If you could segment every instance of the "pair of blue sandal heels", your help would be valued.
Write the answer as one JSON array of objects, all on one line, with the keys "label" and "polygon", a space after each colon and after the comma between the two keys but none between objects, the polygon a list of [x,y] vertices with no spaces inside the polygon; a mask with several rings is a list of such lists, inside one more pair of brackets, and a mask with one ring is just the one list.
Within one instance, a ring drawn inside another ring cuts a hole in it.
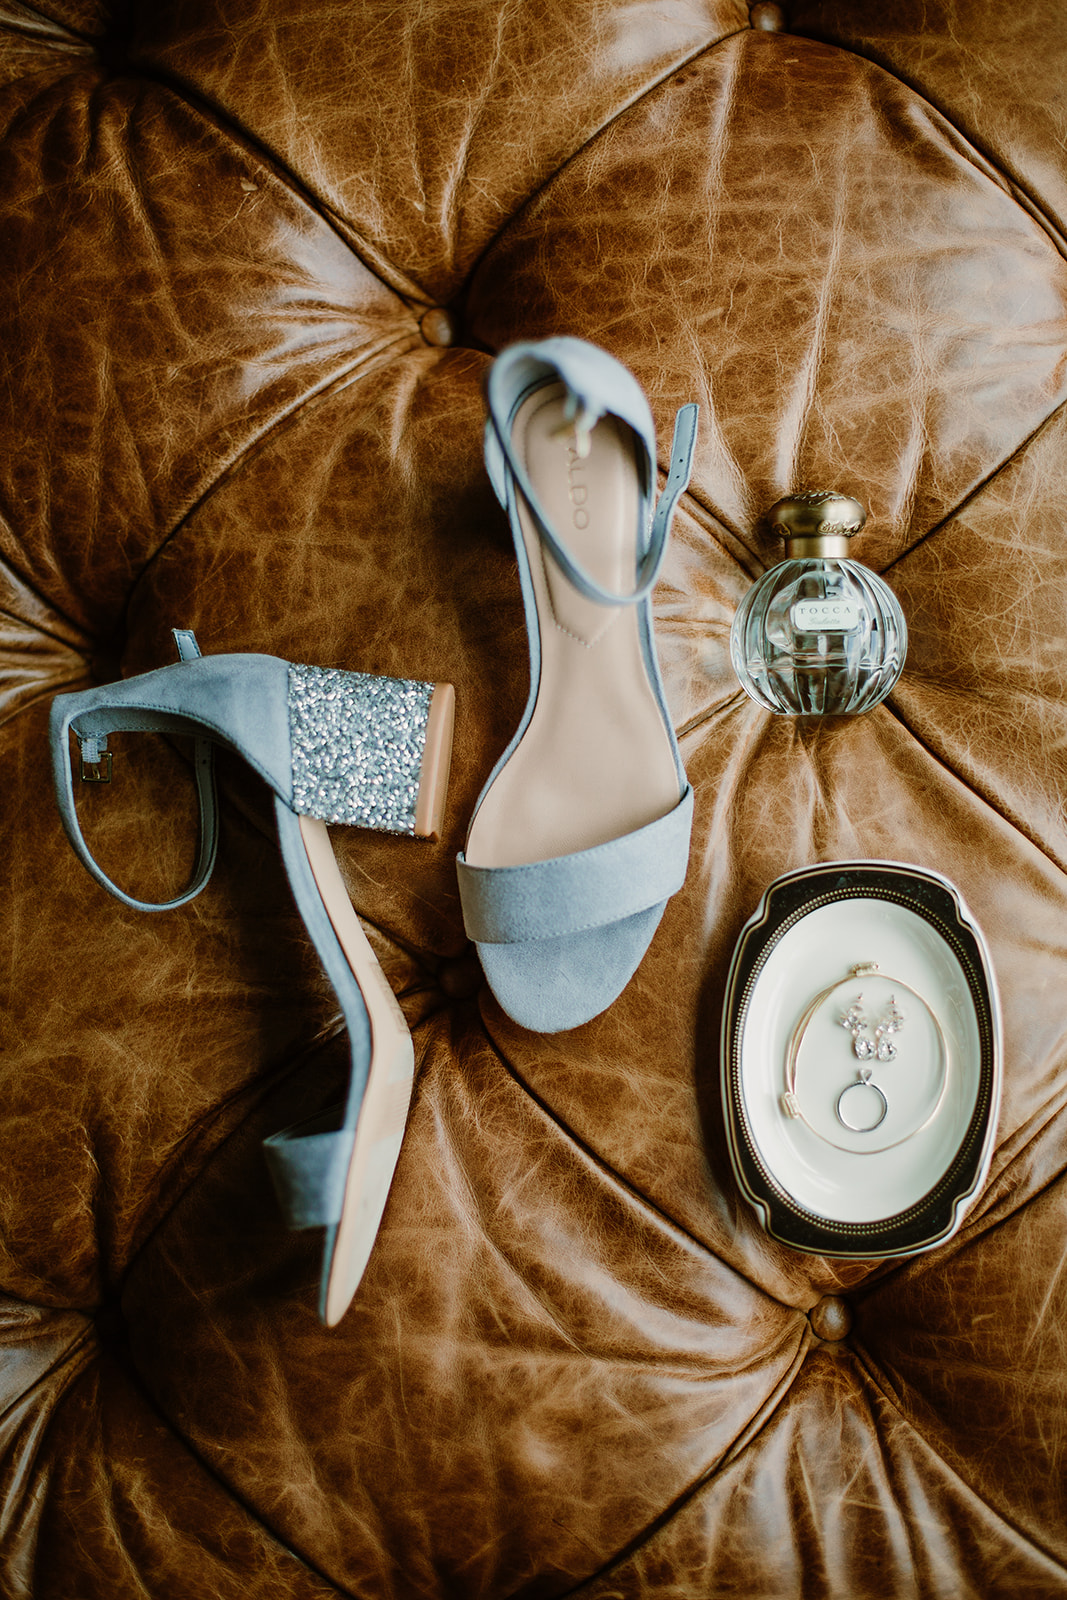
[{"label": "pair of blue sandal heels", "polygon": [[[485,464],[513,530],[530,642],[530,693],[522,721],[478,799],[457,871],[465,923],[497,1000],[519,1024],[545,1033],[579,1026],[607,1008],[630,980],[687,868],[693,802],[667,712],[655,654],[650,601],[678,498],[689,482],[698,408],[679,411],[666,486],[655,508],[655,431],[644,394],[630,373],[604,351],[573,338],[512,346],[496,360],[489,374]],[[352,1300],[372,1249],[400,1151],[412,1089],[413,1051],[406,1023],[350,904],[325,825],[340,823],[429,838],[441,828],[455,705],[452,687],[293,664],[263,654],[201,656],[193,633],[175,629],[178,663],[131,679],[54,699],[50,730],[57,797],[66,835],[93,877],[127,906],[146,911],[174,909],[200,893],[214,868],[217,834],[213,749],[219,743],[239,753],[273,791],[280,850],[296,903],[342,1008],[351,1044],[350,1088],[342,1112],[267,1138],[263,1149],[289,1226],[326,1229],[318,1313],[327,1325],[337,1324]],[[70,734],[78,741],[84,782],[110,779],[109,735],[133,730],[191,735],[200,815],[199,845],[191,883],[165,903],[140,902],[111,881],[88,850],[75,803]]]}]

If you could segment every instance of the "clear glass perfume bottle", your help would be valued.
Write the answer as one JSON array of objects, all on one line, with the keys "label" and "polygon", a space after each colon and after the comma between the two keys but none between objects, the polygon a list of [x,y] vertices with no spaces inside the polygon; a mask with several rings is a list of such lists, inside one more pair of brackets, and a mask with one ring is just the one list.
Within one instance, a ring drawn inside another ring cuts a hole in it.
[{"label": "clear glass perfume bottle", "polygon": [[761,706],[780,715],[855,715],[871,709],[885,698],[898,679],[905,660],[908,630],[899,603],[886,582],[848,555],[849,539],[863,527],[867,513],[857,500],[828,490],[789,495],[772,506],[768,516],[776,532],[786,540],[785,560],[768,570],[749,590],[735,616],[730,643],[732,664],[746,693]]}]

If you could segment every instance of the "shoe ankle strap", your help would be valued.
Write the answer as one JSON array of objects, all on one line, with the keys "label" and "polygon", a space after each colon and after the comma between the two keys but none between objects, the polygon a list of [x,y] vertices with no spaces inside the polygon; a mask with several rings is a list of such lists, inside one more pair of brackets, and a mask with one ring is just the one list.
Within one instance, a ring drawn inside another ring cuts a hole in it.
[{"label": "shoe ankle strap", "polygon": [[490,369],[488,385],[487,466],[501,502],[506,505],[508,473],[534,516],[541,539],[570,583],[586,598],[610,607],[639,603],[651,593],[662,565],[674,511],[691,478],[699,408],[694,402],[677,411],[667,480],[648,527],[648,541],[638,560],[633,590],[617,594],[598,583],[573,558],[554,529],[512,444],[512,419],[519,403],[533,388],[556,375],[568,389],[567,413],[579,432],[592,427],[601,416],[610,413],[628,424],[639,442],[642,454],[641,515],[644,524],[655,478],[654,426],[644,394],[633,375],[610,355],[583,341],[562,337],[533,345],[516,345],[501,354]]},{"label": "shoe ankle strap", "polygon": [[[83,782],[111,782],[111,754],[106,747],[109,733],[121,730],[151,732],[192,731],[192,725],[178,728],[178,719],[172,714],[125,706],[112,708],[97,701],[92,712],[92,728],[79,732],[80,695],[57,696],[52,708],[50,736],[57,799],[64,828],[73,849],[94,879],[126,906],[144,912],[173,910],[199,895],[210,878],[216,858],[218,839],[218,812],[214,770],[214,743],[194,734],[193,767],[199,810],[198,847],[190,884],[180,894],[164,902],[142,901],[126,893],[104,872],[92,854],[83,835],[75,801],[69,735],[72,727],[80,746]],[[192,631],[172,629],[181,661],[188,661],[201,655]],[[89,778],[84,770],[89,766],[99,766],[106,756],[106,777]]]},{"label": "shoe ankle strap", "polygon": [[699,407],[696,403],[689,403],[679,409],[676,414],[670,462],[664,489],[657,502],[652,524],[649,547],[649,556],[655,551],[655,562],[643,593],[649,593],[658,577],[678,500],[690,483],[697,435]]}]

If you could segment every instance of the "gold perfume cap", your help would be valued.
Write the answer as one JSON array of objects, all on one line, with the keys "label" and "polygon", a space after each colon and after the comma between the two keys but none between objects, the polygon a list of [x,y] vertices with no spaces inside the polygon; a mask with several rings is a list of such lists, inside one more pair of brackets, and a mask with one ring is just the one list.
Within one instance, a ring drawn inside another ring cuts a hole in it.
[{"label": "gold perfume cap", "polygon": [[783,497],[771,507],[767,515],[775,532],[786,541],[786,559],[826,556],[848,556],[850,538],[860,531],[866,522],[866,512],[861,503],[851,497],[835,491],[820,490],[797,493]]}]

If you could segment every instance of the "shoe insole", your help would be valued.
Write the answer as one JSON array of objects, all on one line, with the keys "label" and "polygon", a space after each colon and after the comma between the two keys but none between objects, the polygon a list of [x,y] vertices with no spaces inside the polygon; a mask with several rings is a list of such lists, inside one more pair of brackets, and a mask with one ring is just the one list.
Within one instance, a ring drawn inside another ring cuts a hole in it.
[{"label": "shoe insole", "polygon": [[[679,802],[679,783],[669,736],[645,666],[639,606],[607,607],[580,595],[542,545],[527,506],[519,497],[519,521],[535,589],[541,659],[536,705],[521,741],[485,796],[472,826],[465,857],[471,865],[495,867],[530,863],[576,852],[622,836],[669,813]],[[604,416],[591,431],[589,455],[577,453],[575,429],[565,422],[563,384],[542,387],[519,408],[512,439],[552,527],[577,564],[602,586],[621,594],[633,589],[638,555],[638,478],[632,432],[619,419]]]}]

